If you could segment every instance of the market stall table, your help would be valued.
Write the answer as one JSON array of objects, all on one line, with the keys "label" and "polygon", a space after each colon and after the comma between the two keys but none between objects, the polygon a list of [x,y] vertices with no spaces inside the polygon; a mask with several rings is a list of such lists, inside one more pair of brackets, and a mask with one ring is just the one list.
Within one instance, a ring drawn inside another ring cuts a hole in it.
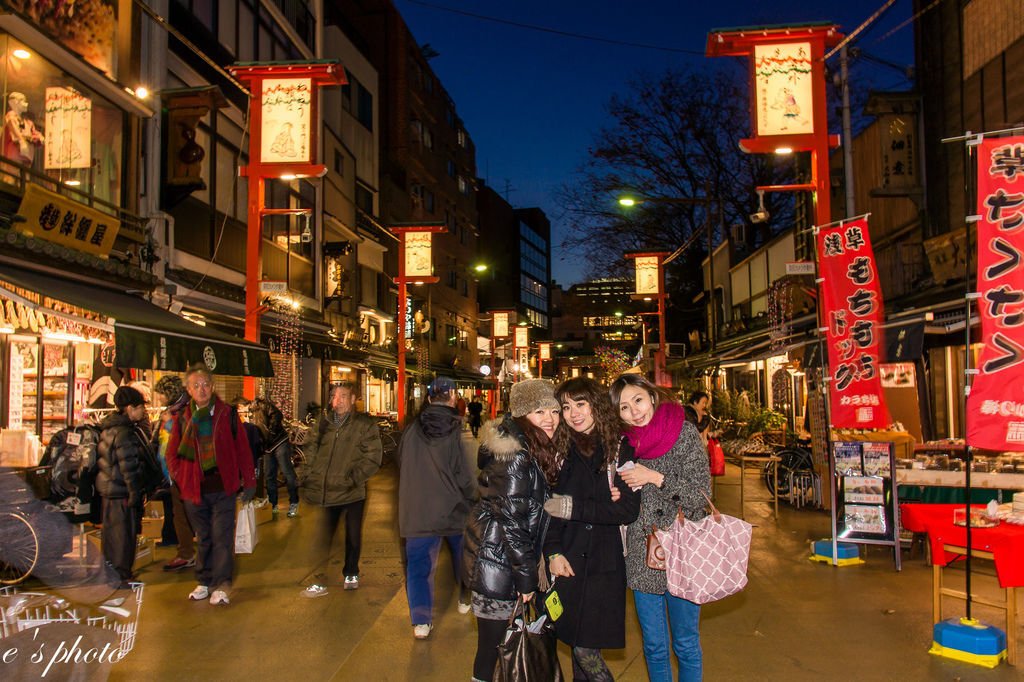
[{"label": "market stall table", "polygon": [[[972,594],[971,600],[1006,611],[1007,663],[1016,664],[1017,621],[1016,616],[1016,588],[1024,586],[1024,527],[1003,522],[992,528],[972,528],[971,556],[990,560],[994,563],[999,586],[1005,590],[1005,599],[1002,603],[983,599]],[[901,505],[902,527],[913,532],[927,533],[930,542],[933,571],[933,623],[941,621],[941,599],[943,595],[965,598],[967,594],[942,587],[942,569],[965,557],[967,553],[966,528],[953,523],[954,509],[963,509],[963,504],[907,504]],[[983,509],[983,505],[973,505],[978,509]]]}]

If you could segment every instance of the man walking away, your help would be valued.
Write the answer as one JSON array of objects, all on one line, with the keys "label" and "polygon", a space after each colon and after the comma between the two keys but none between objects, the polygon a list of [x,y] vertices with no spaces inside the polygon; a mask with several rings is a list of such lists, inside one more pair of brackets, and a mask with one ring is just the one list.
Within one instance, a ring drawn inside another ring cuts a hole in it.
[{"label": "man walking away", "polygon": [[[456,583],[461,592],[462,531],[476,495],[474,478],[467,461],[461,438],[463,420],[457,410],[457,396],[454,382],[446,377],[437,377],[428,388],[428,403],[403,435],[397,454],[400,471],[399,494],[399,531],[405,542],[407,565],[406,589],[415,639],[426,639],[432,631],[433,583],[438,555],[442,540],[446,541],[451,551]],[[463,603],[460,593],[459,612],[469,613],[468,599]]]},{"label": "man walking away", "polygon": [[191,399],[174,420],[167,452],[167,463],[173,480],[178,484],[189,519],[198,539],[196,573],[198,584],[189,595],[190,600],[198,601],[208,598],[212,605],[228,605],[233,576],[236,508],[235,497],[243,489],[242,502],[250,502],[255,495],[256,485],[252,453],[236,410],[225,403],[214,393],[212,373],[204,365],[195,365],[186,373],[186,387]]},{"label": "man walking away", "polygon": [[[366,482],[381,468],[382,446],[377,421],[368,415],[355,411],[356,392],[353,383],[343,382],[332,386],[329,399],[330,410],[320,419],[314,456],[304,468],[301,484],[302,495],[307,503],[322,507],[319,538],[314,548],[314,567],[327,566],[333,539],[341,518],[345,516],[345,531],[344,590],[359,588],[359,562],[363,518],[366,498]],[[323,572],[315,576],[315,582],[304,590],[303,595],[312,598],[327,595],[327,577]]]}]

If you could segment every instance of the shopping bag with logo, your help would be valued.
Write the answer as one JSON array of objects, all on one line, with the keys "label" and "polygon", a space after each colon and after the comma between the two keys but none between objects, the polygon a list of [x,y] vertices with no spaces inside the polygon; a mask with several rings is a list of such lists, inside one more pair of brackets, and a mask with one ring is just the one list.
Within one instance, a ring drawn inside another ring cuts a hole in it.
[{"label": "shopping bag with logo", "polygon": [[[557,653],[557,642],[554,627],[546,615],[537,616],[532,604],[527,606],[522,603],[521,597],[517,597],[517,603],[510,617],[504,640],[498,647],[498,657],[494,677],[494,682],[562,682],[563,678]],[[528,620],[527,611],[532,611],[534,616],[533,620]]]},{"label": "shopping bag with logo", "polygon": [[679,515],[671,527],[666,531],[658,530],[657,534],[667,554],[666,568],[668,589],[671,594],[698,604],[713,602],[741,591],[747,583],[747,570],[753,526],[743,520],[720,513],[705,495],[713,512],[700,521],[694,522]]},{"label": "shopping bag with logo", "polygon": [[235,553],[240,554],[248,554],[252,553],[258,541],[257,529],[255,519],[255,504],[251,502],[242,505],[237,514],[235,536]]}]

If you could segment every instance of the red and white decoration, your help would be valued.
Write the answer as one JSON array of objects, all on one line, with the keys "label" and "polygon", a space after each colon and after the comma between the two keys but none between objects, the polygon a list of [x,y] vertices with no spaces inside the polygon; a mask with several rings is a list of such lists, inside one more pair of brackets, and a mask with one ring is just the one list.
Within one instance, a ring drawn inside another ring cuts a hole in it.
[{"label": "red and white decoration", "polygon": [[867,217],[820,229],[816,237],[822,287],[823,322],[826,326],[831,377],[830,390],[832,425],[839,428],[886,428],[891,422],[881,385],[880,354],[884,309],[877,269],[870,241]]},{"label": "red and white decoration", "polygon": [[1021,258],[1024,253],[1024,135],[1010,138],[985,139],[978,148],[977,191],[977,212],[980,218],[977,224],[977,277],[978,305],[984,342],[975,377],[967,403],[967,442],[970,446],[1001,451],[1024,449],[1024,265]]}]

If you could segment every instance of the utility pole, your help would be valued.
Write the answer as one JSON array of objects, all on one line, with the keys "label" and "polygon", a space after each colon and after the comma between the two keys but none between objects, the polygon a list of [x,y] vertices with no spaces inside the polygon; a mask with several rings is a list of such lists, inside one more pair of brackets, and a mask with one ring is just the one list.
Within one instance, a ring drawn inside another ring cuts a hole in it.
[{"label": "utility pole", "polygon": [[852,146],[852,131],[849,94],[848,49],[845,43],[840,50],[840,75],[842,99],[842,141],[843,151],[846,206],[845,215],[849,217],[856,215]]}]

